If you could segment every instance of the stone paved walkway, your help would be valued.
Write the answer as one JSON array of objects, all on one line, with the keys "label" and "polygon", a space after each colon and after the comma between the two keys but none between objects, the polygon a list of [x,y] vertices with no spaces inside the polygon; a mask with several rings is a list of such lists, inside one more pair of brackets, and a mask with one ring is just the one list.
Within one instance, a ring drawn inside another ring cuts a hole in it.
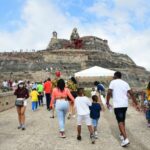
[{"label": "stone paved walkway", "polygon": [[[114,114],[108,111],[102,112],[99,127],[98,125],[99,135],[99,139],[96,140],[96,144],[92,145],[89,139],[89,134],[87,129],[85,125],[83,125],[82,130],[82,141],[76,141],[76,118],[72,118],[71,120],[66,120],[66,133],[67,137],[66,139],[62,139],[58,137],[58,127],[57,118],[50,119],[50,112],[47,111],[45,106],[40,108],[35,112],[31,112],[31,105],[29,104],[27,108],[26,115],[26,123],[27,129],[24,131],[16,129],[18,124],[16,109],[14,108],[0,113],[0,150],[120,150],[124,149],[120,146],[120,142],[118,136],[119,132],[118,131],[117,124],[115,119]],[[127,118],[127,130],[131,144],[125,149],[134,150],[150,150],[150,128],[146,128],[146,122],[143,114],[135,111],[131,106],[128,111]]]}]

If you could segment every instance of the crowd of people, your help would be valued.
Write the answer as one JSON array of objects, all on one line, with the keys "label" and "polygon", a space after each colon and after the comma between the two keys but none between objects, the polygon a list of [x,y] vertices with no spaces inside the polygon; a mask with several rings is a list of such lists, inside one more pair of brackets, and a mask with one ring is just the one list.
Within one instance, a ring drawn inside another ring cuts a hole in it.
[{"label": "crowd of people", "polygon": [[[65,129],[65,119],[68,112],[68,119],[77,115],[77,140],[82,140],[81,130],[82,122],[84,121],[88,128],[90,136],[91,141],[94,145],[96,139],[98,138],[98,128],[97,128],[100,117],[100,112],[105,110],[105,104],[108,109],[114,108],[114,112],[117,120],[120,133],[119,136],[121,140],[121,146],[124,147],[130,144],[126,131],[125,123],[127,108],[128,110],[128,94],[133,101],[136,110],[140,111],[140,108],[136,99],[133,92],[128,83],[121,79],[122,75],[121,72],[115,72],[113,80],[111,81],[107,92],[103,84],[99,82],[94,82],[91,94],[91,98],[85,96],[84,89],[79,87],[74,77],[71,77],[68,82],[62,79],[58,78],[51,81],[50,77],[45,82],[37,82],[31,85],[29,81],[26,85],[24,81],[19,81],[16,88],[14,92],[17,98],[15,103],[17,108],[18,117],[19,123],[18,129],[26,130],[25,121],[25,113],[27,104],[27,100],[30,96],[32,103],[31,107],[33,112],[37,110],[39,106],[43,106],[43,98],[45,94],[46,100],[46,107],[48,111],[51,111],[51,118],[55,118],[55,114],[54,111],[56,111],[58,121],[59,129],[59,134],[61,138],[66,138]],[[150,127],[150,82],[149,82],[146,93],[145,102],[144,102],[146,109],[146,118],[148,122],[148,127]],[[110,98],[112,98],[113,106],[110,103]],[[106,99],[105,103],[103,99]]]}]

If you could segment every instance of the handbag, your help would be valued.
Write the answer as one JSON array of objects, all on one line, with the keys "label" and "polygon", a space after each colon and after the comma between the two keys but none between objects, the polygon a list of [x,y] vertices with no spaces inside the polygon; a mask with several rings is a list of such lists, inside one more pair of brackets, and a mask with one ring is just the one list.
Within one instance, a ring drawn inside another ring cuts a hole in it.
[{"label": "handbag", "polygon": [[15,104],[17,106],[23,106],[24,104],[24,99],[22,98],[18,99],[20,98],[16,99]]}]

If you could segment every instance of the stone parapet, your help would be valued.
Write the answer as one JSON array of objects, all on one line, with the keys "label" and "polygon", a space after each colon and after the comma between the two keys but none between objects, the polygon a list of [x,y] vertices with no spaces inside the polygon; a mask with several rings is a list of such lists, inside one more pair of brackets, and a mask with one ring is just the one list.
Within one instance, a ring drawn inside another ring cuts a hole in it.
[{"label": "stone parapet", "polygon": [[15,106],[15,100],[16,98],[13,94],[13,92],[7,92],[5,93],[0,93],[0,112],[7,110]]}]

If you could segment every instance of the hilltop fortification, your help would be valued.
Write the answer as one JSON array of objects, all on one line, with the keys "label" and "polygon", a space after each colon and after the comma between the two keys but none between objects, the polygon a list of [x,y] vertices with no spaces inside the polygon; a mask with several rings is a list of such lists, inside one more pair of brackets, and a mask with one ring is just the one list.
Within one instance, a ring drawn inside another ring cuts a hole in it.
[{"label": "hilltop fortification", "polygon": [[76,28],[75,32],[74,29],[70,37],[70,40],[57,38],[57,32],[53,32],[53,35],[46,49],[35,52],[31,52],[1,53],[0,56],[0,70],[1,74],[0,75],[1,79],[8,77],[19,78],[24,78],[34,80],[38,80],[43,79],[49,75],[51,76],[57,70],[61,71],[64,77],[73,75],[75,72],[94,66],[99,66],[110,69],[123,72],[124,78],[128,81],[134,86],[136,86],[147,80],[150,75],[150,73],[144,68],[136,65],[131,58],[127,55],[113,52],[109,47],[107,40],[103,39],[93,36],[88,36],[80,37]]}]

